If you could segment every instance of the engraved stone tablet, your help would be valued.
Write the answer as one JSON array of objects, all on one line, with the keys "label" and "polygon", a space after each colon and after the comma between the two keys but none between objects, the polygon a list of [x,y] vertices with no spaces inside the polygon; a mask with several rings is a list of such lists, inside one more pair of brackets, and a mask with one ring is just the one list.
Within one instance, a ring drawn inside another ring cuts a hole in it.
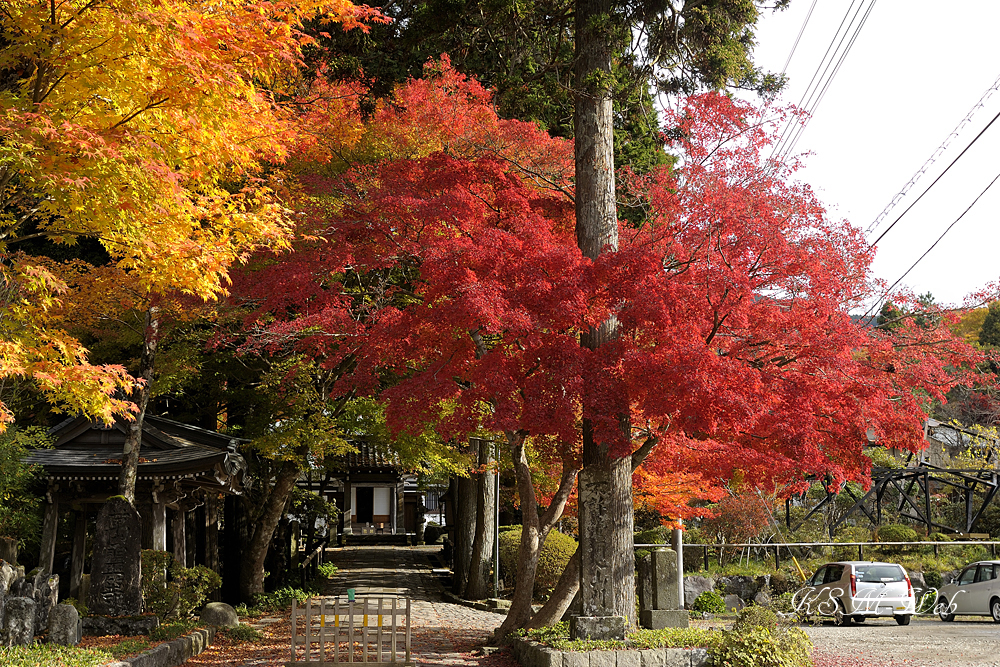
[{"label": "engraved stone tablet", "polygon": [[107,501],[98,514],[93,553],[90,593],[88,606],[91,614],[110,616],[132,616],[142,613],[142,602],[140,586],[141,521],[138,512],[123,497],[113,497]]}]

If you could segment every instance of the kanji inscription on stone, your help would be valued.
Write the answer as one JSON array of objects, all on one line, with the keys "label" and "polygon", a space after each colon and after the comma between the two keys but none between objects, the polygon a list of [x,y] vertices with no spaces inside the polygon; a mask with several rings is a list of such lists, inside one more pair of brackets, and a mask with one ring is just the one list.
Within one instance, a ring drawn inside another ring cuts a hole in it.
[{"label": "kanji inscription on stone", "polygon": [[142,602],[140,584],[141,523],[139,514],[124,498],[116,497],[107,501],[98,515],[93,554],[89,608],[93,615],[120,616],[139,615],[142,611]]}]

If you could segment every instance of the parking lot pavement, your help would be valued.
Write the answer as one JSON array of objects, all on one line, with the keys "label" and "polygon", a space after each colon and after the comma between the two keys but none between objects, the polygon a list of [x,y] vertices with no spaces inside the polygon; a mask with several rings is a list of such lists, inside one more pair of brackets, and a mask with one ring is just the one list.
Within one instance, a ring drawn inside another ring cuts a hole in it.
[{"label": "parking lot pavement", "polygon": [[802,625],[816,647],[817,665],[903,665],[919,667],[1000,667],[1000,626],[987,619],[962,619],[948,624],[932,618],[914,618],[909,626],[900,626],[890,619],[869,620],[863,623],[839,628],[829,622],[819,625]]}]

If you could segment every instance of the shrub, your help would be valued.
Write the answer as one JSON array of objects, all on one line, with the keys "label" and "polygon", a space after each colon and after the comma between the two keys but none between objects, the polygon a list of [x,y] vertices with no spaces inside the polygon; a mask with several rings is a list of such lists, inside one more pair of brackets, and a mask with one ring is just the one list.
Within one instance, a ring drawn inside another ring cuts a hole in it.
[{"label": "shrub", "polygon": [[882,542],[906,542],[917,541],[918,536],[916,530],[908,526],[901,524],[887,524],[878,528],[877,533],[878,540]]},{"label": "shrub", "polygon": [[318,566],[318,572],[320,577],[328,579],[333,577],[339,569],[336,566],[330,563],[324,563]]},{"label": "shrub", "polygon": [[246,642],[256,642],[262,640],[262,634],[257,630],[251,626],[245,624],[241,624],[234,627],[225,629],[223,632],[231,639],[239,643]]},{"label": "shrub", "polygon": [[732,629],[721,632],[716,644],[709,651],[716,667],[811,667],[812,663],[810,656],[812,645],[806,633],[800,629],[782,624],[774,613],[766,609],[754,605],[743,609]]},{"label": "shrub", "polygon": [[936,542],[950,542],[953,538],[949,534],[938,532],[934,532],[929,535],[929,540]]},{"label": "shrub", "polygon": [[[577,547],[577,542],[571,537],[553,530],[549,532],[540,551],[533,590],[534,596],[540,599],[548,595],[555,586]],[[505,579],[513,579],[519,557],[519,550],[521,535],[521,526],[515,529],[501,532],[499,538],[501,569]]]},{"label": "shrub", "polygon": [[221,577],[214,571],[204,566],[184,568],[174,561],[172,554],[164,551],[141,550],[141,559],[142,572],[140,586],[146,609],[163,618],[188,618],[195,610],[200,608],[210,593],[221,586]]},{"label": "shrub", "polygon": [[89,616],[89,609],[85,602],[77,600],[76,598],[67,598],[62,601],[62,603],[71,605],[77,610],[80,617]]},{"label": "shrub", "polygon": [[257,594],[254,598],[254,606],[258,609],[272,611],[283,609],[290,606],[293,598],[298,603],[304,603],[311,595],[309,592],[299,588],[285,587],[270,593]]},{"label": "shrub", "polygon": [[725,603],[723,597],[718,593],[714,591],[705,591],[696,598],[691,607],[692,611],[719,614],[725,612]]},{"label": "shrub", "polygon": [[938,589],[942,586],[943,582],[941,573],[934,571],[923,572],[924,580],[928,587]]}]

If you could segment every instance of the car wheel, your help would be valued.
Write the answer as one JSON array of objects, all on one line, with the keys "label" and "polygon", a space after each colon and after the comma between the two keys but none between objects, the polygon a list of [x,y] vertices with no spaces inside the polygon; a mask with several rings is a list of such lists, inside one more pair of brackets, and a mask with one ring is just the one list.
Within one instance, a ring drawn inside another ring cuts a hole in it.
[{"label": "car wheel", "polygon": [[837,626],[847,626],[851,624],[852,616],[845,614],[843,603],[839,599],[837,602],[837,608],[834,614],[834,621]]},{"label": "car wheel", "polygon": [[955,618],[955,614],[948,611],[950,606],[947,599],[942,597],[937,600],[937,605],[940,611],[938,613],[940,619],[945,622],[952,622]]},{"label": "car wheel", "polygon": [[894,618],[898,625],[903,626],[909,625],[911,619],[911,615],[907,614],[902,615],[896,615]]},{"label": "car wheel", "polygon": [[1000,598],[994,597],[991,601],[990,605],[991,615],[995,623],[1000,623]]}]

